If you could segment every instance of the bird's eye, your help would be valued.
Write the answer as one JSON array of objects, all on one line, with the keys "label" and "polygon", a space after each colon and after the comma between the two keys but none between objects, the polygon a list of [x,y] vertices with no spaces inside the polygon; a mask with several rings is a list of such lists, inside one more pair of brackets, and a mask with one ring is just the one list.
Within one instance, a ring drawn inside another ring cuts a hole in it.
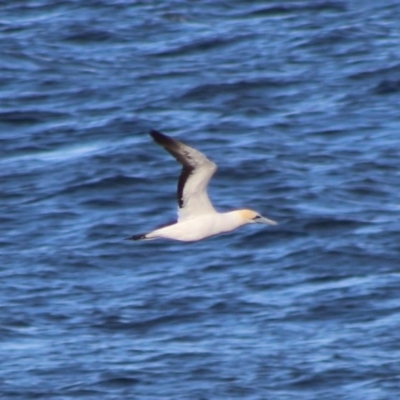
[{"label": "bird's eye", "polygon": [[252,219],[257,220],[261,218],[261,216],[259,215],[257,215]]}]

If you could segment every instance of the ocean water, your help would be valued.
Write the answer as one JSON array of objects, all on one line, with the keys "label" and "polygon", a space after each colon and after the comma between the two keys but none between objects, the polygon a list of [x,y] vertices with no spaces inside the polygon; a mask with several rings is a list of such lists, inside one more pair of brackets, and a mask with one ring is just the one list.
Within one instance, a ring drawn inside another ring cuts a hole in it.
[{"label": "ocean water", "polygon": [[[372,1],[145,1],[110,0],[74,1],[3,1],[0,6],[0,183],[1,204],[0,275],[0,399],[113,399],[390,400],[400,398],[400,227],[400,110],[400,3],[394,0]],[[187,142],[206,153],[220,166],[209,190],[217,209],[252,208],[279,223],[276,227],[251,226],[197,243],[124,241],[127,236],[147,231],[176,217],[175,187],[180,168],[170,155],[153,143],[147,132],[153,128]]]}]

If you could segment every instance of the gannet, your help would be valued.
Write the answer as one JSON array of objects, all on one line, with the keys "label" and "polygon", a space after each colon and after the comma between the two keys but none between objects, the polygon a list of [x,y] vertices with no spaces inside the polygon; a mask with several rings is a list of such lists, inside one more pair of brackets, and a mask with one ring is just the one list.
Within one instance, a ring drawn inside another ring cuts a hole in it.
[{"label": "gannet", "polygon": [[163,147],[183,165],[177,187],[178,215],[177,222],[154,230],[144,234],[135,235],[126,239],[133,240],[150,240],[162,238],[187,242],[198,241],[221,233],[230,232],[244,225],[258,223],[276,225],[275,221],[265,218],[255,211],[247,209],[243,209],[222,213],[216,212],[208,196],[207,191],[208,184],[217,169],[217,165],[206,157],[203,153],[177,140],[155,130],[151,130],[150,134],[156,143]]}]

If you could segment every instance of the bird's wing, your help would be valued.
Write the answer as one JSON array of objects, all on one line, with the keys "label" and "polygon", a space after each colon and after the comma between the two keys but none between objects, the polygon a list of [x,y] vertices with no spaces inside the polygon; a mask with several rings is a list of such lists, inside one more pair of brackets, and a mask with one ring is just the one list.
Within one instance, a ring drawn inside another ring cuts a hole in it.
[{"label": "bird's wing", "polygon": [[217,169],[216,164],[211,161],[203,154],[197,150],[181,142],[159,132],[152,130],[150,134],[156,142],[163,147],[179,161],[183,166],[178,182],[177,195],[179,209],[178,210],[178,221],[180,222],[204,215],[216,212],[208,196],[207,191],[208,184]]}]

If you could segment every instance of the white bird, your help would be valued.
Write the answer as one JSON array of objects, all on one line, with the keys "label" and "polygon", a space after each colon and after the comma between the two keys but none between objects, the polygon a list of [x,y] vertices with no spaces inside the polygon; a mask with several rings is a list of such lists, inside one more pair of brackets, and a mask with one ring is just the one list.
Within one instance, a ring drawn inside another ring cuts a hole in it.
[{"label": "white bird", "polygon": [[220,213],[215,210],[208,196],[207,191],[208,184],[217,169],[217,165],[199,151],[179,141],[152,129],[150,133],[155,142],[163,147],[183,165],[177,188],[178,210],[178,217],[177,222],[154,230],[148,233],[130,237],[131,240],[149,240],[163,238],[188,242],[201,240],[222,233],[232,231],[243,225],[257,223],[276,225],[276,222],[261,216],[258,212],[247,209],[242,209],[224,213]]}]

